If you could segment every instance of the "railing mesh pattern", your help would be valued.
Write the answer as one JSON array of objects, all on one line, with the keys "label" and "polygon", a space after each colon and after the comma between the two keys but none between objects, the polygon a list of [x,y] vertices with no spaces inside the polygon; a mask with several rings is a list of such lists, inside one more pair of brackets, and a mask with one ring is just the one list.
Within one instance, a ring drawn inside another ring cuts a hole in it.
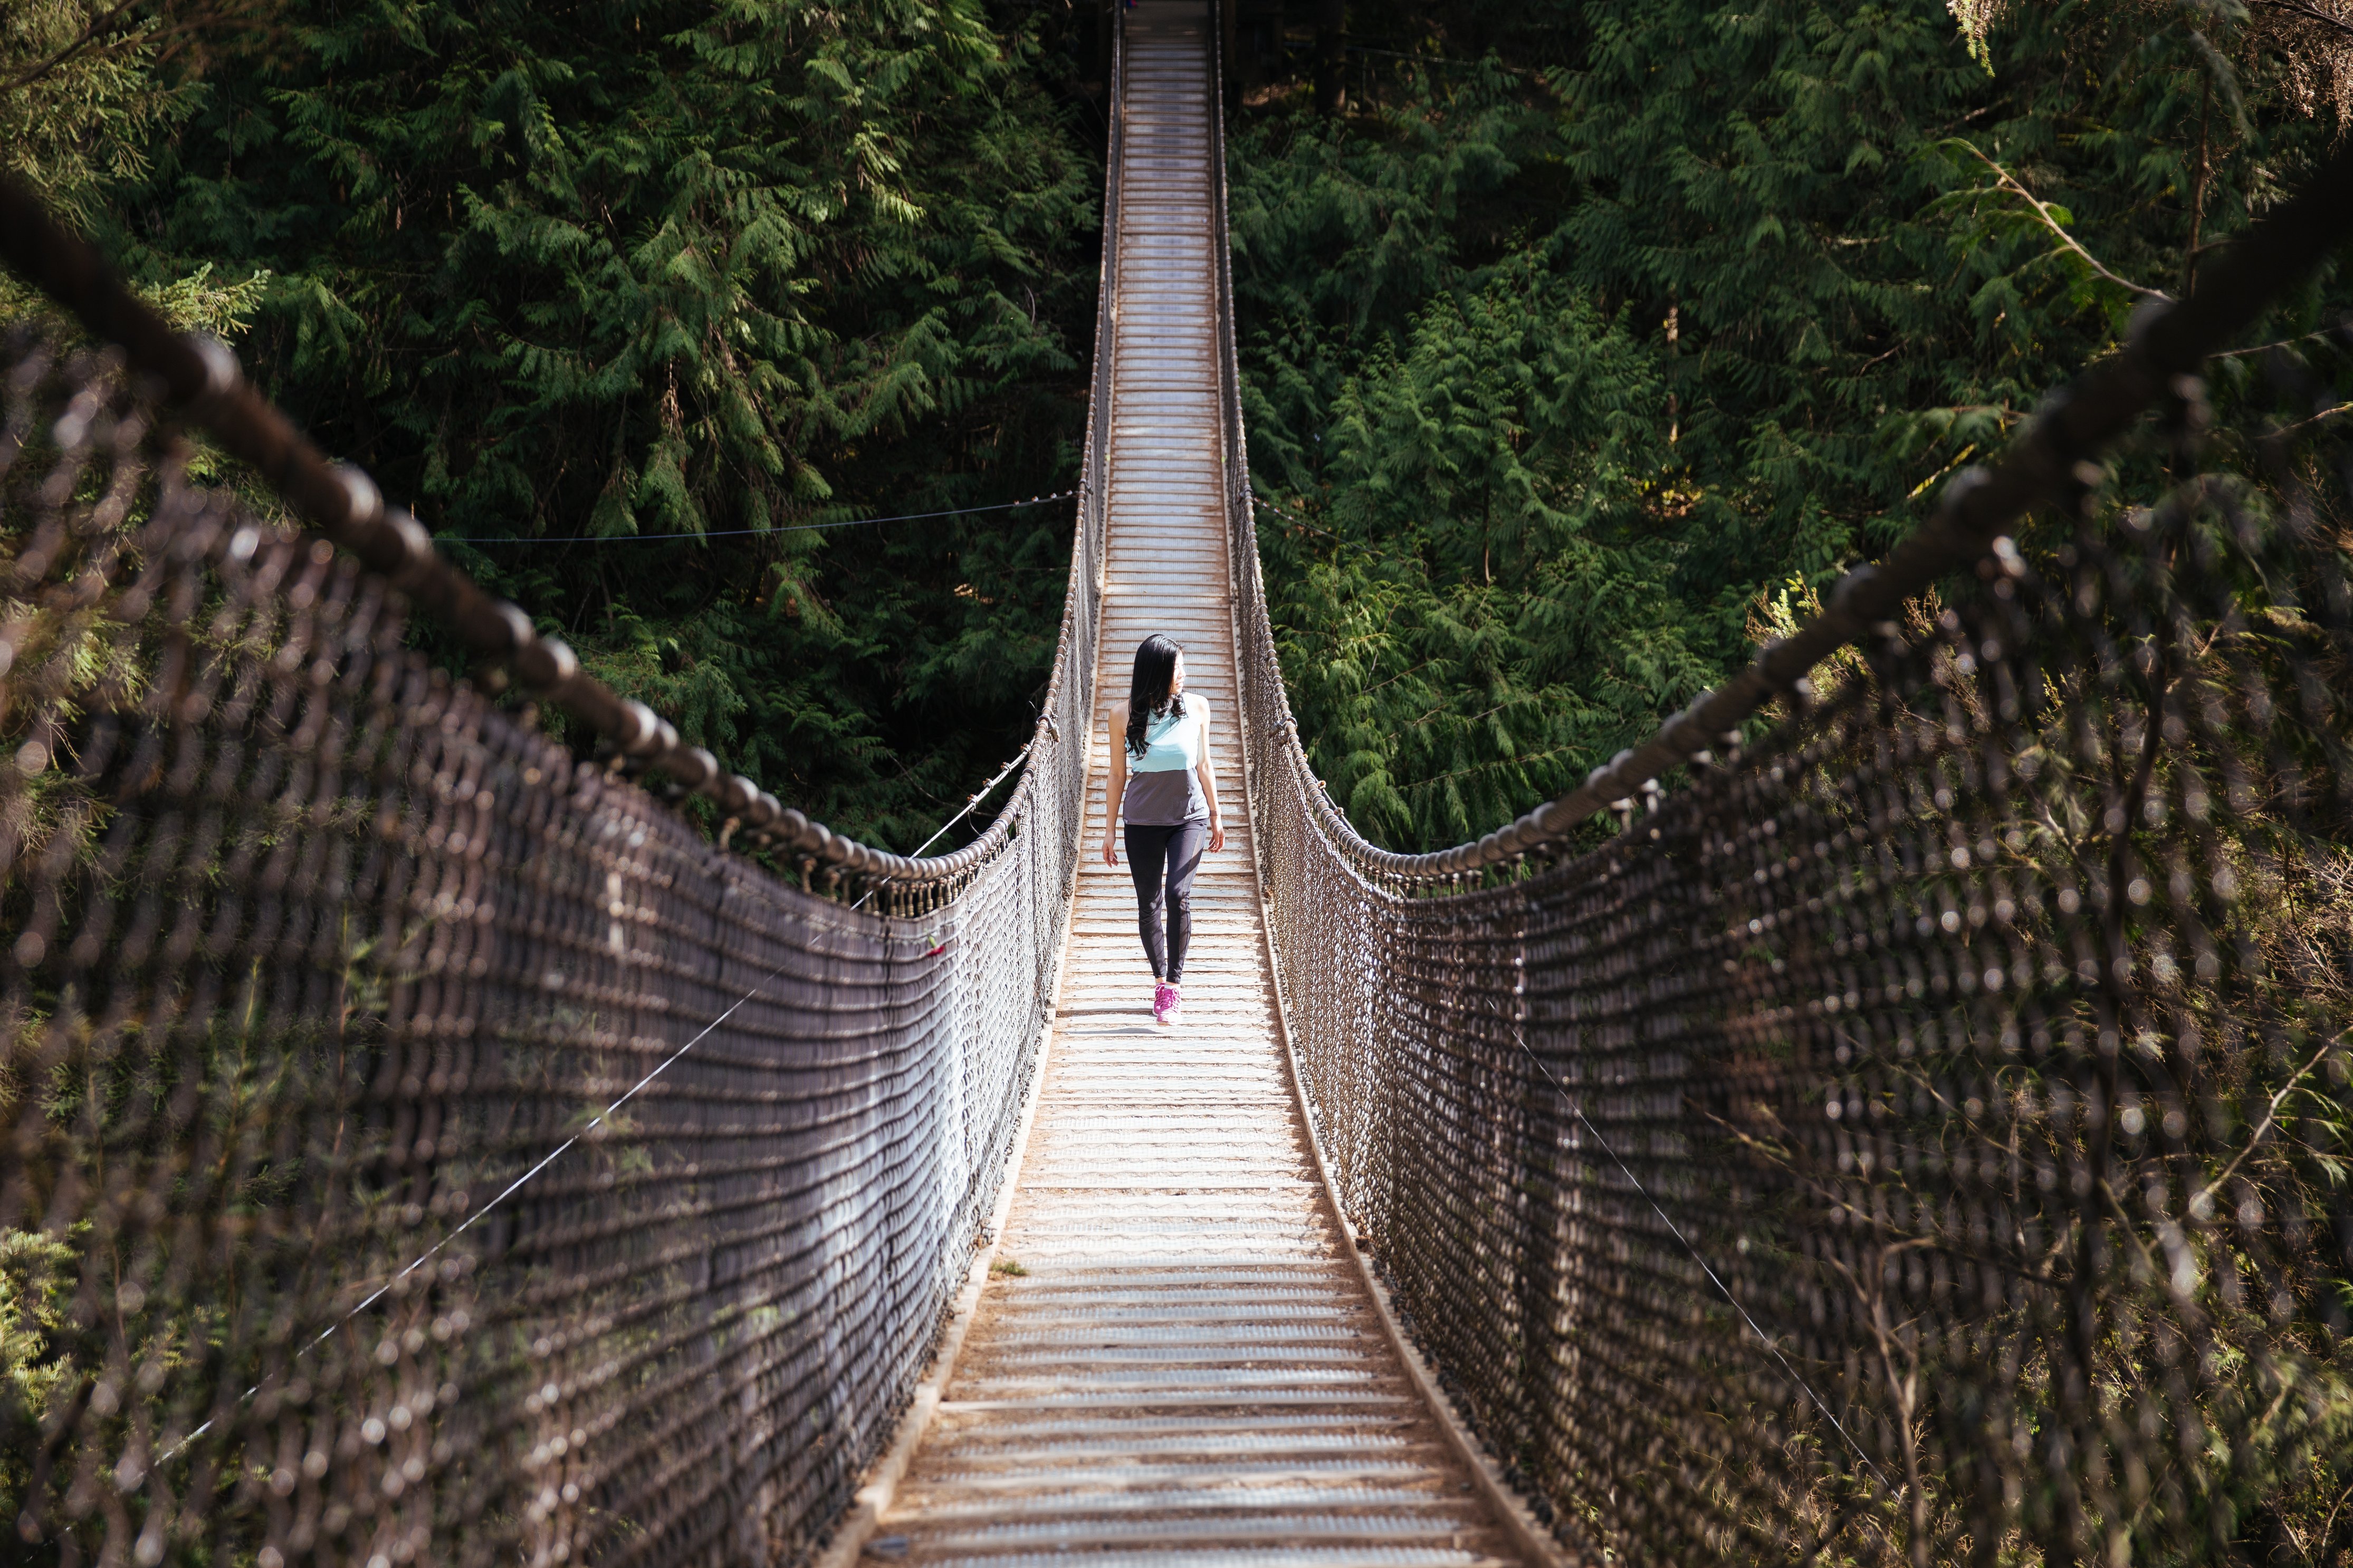
[{"label": "railing mesh pattern", "polygon": [[0,437],[0,1312],[6,1313],[0,1465],[11,1545],[62,1563],[753,1563],[805,1558],[902,1409],[994,1197],[1054,985],[1080,825],[1101,540],[1100,484],[1082,509],[1059,668],[1025,777],[986,856],[960,859],[952,889],[837,879],[829,900],[721,846],[608,762],[580,757],[408,649],[402,594],[347,555],[189,478],[190,451],[111,358],[25,330],[0,346],[5,426]]},{"label": "railing mesh pattern", "polygon": [[1245,742],[1262,878],[1293,1057],[1344,1206],[1465,1419],[1577,1558],[1625,1563],[2353,1563],[2353,641],[2348,447],[2338,438],[2353,331],[2281,352],[2204,451],[2221,470],[2193,479],[2202,389],[2177,382],[2169,426],[2123,449],[2118,487],[2061,461],[2059,494],[2081,509],[1988,541],[1950,579],[1782,691],[1776,724],[1712,738],[1672,785],[1622,803],[1616,836],[1471,862],[1478,847],[1410,861],[1358,838],[1314,777],[1291,720],[1258,563],[1229,335],[1226,409]]}]

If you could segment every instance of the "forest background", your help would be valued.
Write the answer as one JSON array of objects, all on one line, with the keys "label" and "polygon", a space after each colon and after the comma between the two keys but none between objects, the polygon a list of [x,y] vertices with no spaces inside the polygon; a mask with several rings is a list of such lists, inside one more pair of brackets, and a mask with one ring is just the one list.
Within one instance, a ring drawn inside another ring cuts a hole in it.
[{"label": "forest background", "polygon": [[[2353,27],[2332,0],[1647,4],[1237,4],[1231,72],[1232,243],[1262,551],[1300,728],[1343,808],[1377,841],[1425,849],[1475,836],[1567,787],[1804,613],[1818,584],[1916,523],[1942,476],[1996,446],[2046,390],[2112,346],[2144,293],[2176,290],[2344,130]],[[0,160],[32,176],[180,318],[226,333],[270,395],[429,521],[459,563],[571,641],[592,669],[819,820],[901,850],[922,840],[1027,737],[1052,657],[1073,511],[1071,502],[855,527],[856,519],[987,505],[1070,488],[1078,467],[1100,238],[1103,13],[1063,1],[890,0],[836,9],[789,0],[347,4],[336,0],[11,0],[0,18]],[[2283,306],[2266,336],[2308,331],[2346,297],[2332,279]]]}]

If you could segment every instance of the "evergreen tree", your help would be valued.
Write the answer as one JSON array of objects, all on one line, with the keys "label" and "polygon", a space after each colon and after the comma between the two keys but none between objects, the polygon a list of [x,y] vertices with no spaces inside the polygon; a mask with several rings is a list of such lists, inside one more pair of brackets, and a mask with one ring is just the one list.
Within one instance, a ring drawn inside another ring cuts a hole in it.
[{"label": "evergreen tree", "polygon": [[[19,0],[0,10],[0,167],[27,184],[69,222],[85,226],[104,214],[107,192],[146,173],[149,148],[179,122],[195,101],[194,78],[206,62],[210,37],[232,30],[266,33],[267,0],[165,0],[150,6],[132,0]],[[213,263],[204,260],[185,275],[153,279],[147,294],[176,324],[233,338],[248,326],[265,289],[260,275],[216,279]],[[0,321],[43,308],[28,289],[0,272]]]},{"label": "evergreen tree", "polygon": [[[1264,541],[1289,679],[1318,765],[1361,830],[1397,847],[1433,848],[1482,833],[1573,784],[1749,655],[1751,625],[1917,525],[1947,472],[1997,447],[2046,391],[2116,345],[2132,310],[2278,198],[2334,134],[2344,46],[2325,21],[2115,2],[1952,14],[1927,0],[1841,8],[1792,0],[1746,9],[1673,0],[1661,4],[1454,7],[1437,19],[1389,6],[1359,6],[1351,35],[1377,37],[1338,117],[1314,115],[1304,80],[1265,89],[1232,139],[1234,253],[1256,483],[1303,523],[1270,516]],[[2307,331],[2346,296],[2333,279],[2278,311],[2268,336]]]},{"label": "evergreen tree", "polygon": [[156,279],[204,263],[269,275],[248,353],[265,384],[331,448],[356,458],[441,534],[462,564],[574,642],[593,672],[675,717],[687,736],[844,829],[909,847],[1025,738],[1054,647],[1071,507],[867,528],[820,527],[863,516],[941,510],[1054,489],[1074,470],[1092,289],[1097,165],[1050,83],[1043,16],[993,22],[974,0],[901,0],[846,9],[781,0],[344,6],[317,0],[281,12],[290,48],[195,83],[143,179],[116,190],[111,243]]}]

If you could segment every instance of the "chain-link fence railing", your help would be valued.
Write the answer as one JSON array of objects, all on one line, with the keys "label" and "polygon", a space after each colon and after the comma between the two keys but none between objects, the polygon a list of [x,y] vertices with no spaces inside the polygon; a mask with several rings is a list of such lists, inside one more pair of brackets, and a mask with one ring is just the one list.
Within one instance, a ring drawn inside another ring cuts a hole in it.
[{"label": "chain-link fence railing", "polygon": [[[903,1406],[995,1195],[1052,997],[1082,826],[1103,526],[1101,419],[1092,420],[1058,660],[1023,778],[976,843],[931,861],[888,855],[828,834],[581,673],[570,654],[450,570],[355,470],[332,468],[237,378],[225,350],[173,337],[14,187],[0,217],[10,261],[76,310],[100,347],[20,325],[0,343],[0,1491],[11,1558],[72,1563],[786,1563],[821,1540]],[[187,426],[254,470],[306,528],[274,521],[188,475]],[[408,647],[411,609],[438,616],[484,663],[455,681]],[[591,755],[554,743],[499,692],[510,683],[565,710],[602,745]],[[717,844],[654,793],[707,795],[724,821]]]},{"label": "chain-link fence railing", "polygon": [[[2130,348],[2054,399],[2005,463],[1954,486],[1936,524],[1879,569],[1851,577],[1821,621],[1570,795],[1478,844],[1428,857],[1388,853],[1356,836],[1314,778],[1291,722],[1257,563],[1229,334],[1225,392],[1246,750],[1263,884],[1293,1053],[1344,1205],[1468,1420],[1582,1561],[2353,1564],[2353,634],[2348,449],[2332,433],[2348,403],[2347,331],[2275,353],[2272,411],[2253,394],[2204,447],[2219,471],[2184,479],[2204,392],[2187,374],[2353,227],[2353,163],[2340,159],[2301,200],[2265,220],[2196,299],[2144,314]],[[1576,836],[1614,803],[1620,831],[1598,847]],[[2115,437],[2152,407],[2162,433],[2115,449]],[[2108,499],[2137,482],[2153,507]]]}]

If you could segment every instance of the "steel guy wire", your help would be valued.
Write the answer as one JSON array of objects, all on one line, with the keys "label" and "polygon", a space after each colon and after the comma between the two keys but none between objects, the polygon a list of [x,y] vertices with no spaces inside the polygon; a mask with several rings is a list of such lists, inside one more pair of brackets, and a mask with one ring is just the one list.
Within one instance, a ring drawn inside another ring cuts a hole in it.
[{"label": "steel guy wire", "polygon": [[829,522],[795,524],[768,528],[687,532],[556,536],[477,536],[435,535],[437,543],[494,544],[607,544],[649,542],[683,543],[710,539],[770,536],[800,531],[837,530],[909,521],[927,520],[1026,508],[1074,498],[1083,493],[1083,485],[1068,490],[1011,501],[919,513],[865,518]]},{"label": "steel guy wire", "polygon": [[[753,999],[791,963],[789,957],[771,969],[750,989],[575,1132],[566,1138],[487,1203],[474,1209],[465,1219],[297,1351],[297,1356],[307,1354],[332,1337],[553,1164],[571,1148],[592,1132]],[[172,1459],[212,1426],[208,1418],[157,1459],[158,1464]],[[258,1384],[240,1395],[240,1403],[252,1399],[259,1391]]]},{"label": "steel guy wire", "polygon": [[[910,858],[920,858],[928,848],[958,822],[964,819],[987,795],[1027,758],[1035,743],[1034,740],[1025,744],[1007,764],[967,800],[964,807],[939,827],[911,854]],[[860,908],[874,895],[871,887],[850,908],[854,910]]]},{"label": "steel guy wire", "polygon": [[1789,1377],[1839,1434],[1857,1458],[1892,1496],[1898,1493],[1824,1401],[1783,1353],[1776,1341],[1765,1332],[1743,1303],[1617,1152],[1599,1128],[1586,1115],[1579,1099],[1570,1093],[1526,1043],[1521,1032],[1514,1030],[1514,1043],[1567,1103],[1572,1113],[1650,1206]]}]

